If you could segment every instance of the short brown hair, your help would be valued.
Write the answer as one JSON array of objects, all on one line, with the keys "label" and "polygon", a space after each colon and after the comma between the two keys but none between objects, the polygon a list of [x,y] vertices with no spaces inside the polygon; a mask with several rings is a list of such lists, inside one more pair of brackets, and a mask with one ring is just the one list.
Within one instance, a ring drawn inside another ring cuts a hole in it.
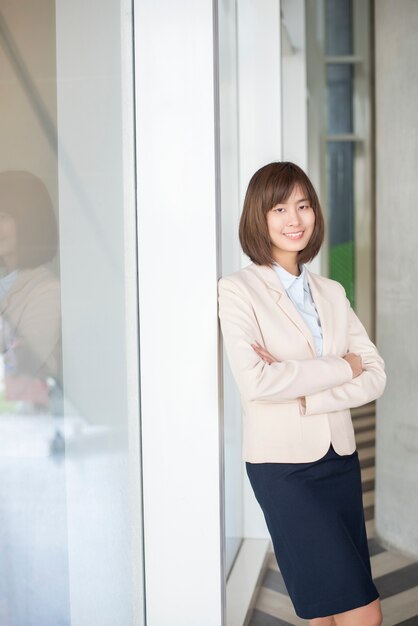
[{"label": "short brown hair", "polygon": [[298,263],[306,263],[312,260],[318,253],[323,242],[325,230],[324,220],[319,200],[313,185],[303,170],[297,165],[291,162],[272,162],[259,169],[251,178],[245,196],[239,227],[239,241],[244,252],[255,263],[259,265],[273,265],[274,261],[271,250],[271,243],[268,230],[266,214],[276,205],[286,201],[291,194],[295,185],[299,185],[309,200],[315,214],[315,224],[313,233],[306,247],[298,253],[297,259]]},{"label": "short brown hair", "polygon": [[[36,176],[26,171],[5,171],[0,173],[0,211],[10,215],[15,221],[17,233],[17,264],[19,269],[34,268],[51,261],[56,255],[58,246],[58,226],[50,196],[44,183]],[[0,257],[0,267],[4,265],[4,260]]]}]

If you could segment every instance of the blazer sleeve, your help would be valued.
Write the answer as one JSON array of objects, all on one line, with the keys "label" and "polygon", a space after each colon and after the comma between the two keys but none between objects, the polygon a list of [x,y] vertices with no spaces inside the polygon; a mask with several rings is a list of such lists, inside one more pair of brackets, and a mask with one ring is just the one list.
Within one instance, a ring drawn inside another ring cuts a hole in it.
[{"label": "blazer sleeve", "polygon": [[57,359],[57,348],[59,344],[61,333],[60,295],[59,281],[52,281],[48,284],[39,286],[29,296],[14,330],[16,338],[16,345],[13,349],[18,374],[27,374],[35,377],[47,375],[55,377],[59,366]]},{"label": "blazer sleeve", "polygon": [[361,406],[376,399],[382,395],[386,385],[385,364],[375,345],[369,338],[367,332],[362,323],[352,308],[350,302],[346,296],[344,287],[341,286],[344,291],[345,298],[348,309],[348,351],[361,355],[364,370],[360,375],[343,384],[338,385],[333,388],[307,395],[300,402],[300,413],[307,416],[316,414],[336,411]]},{"label": "blazer sleeve", "polygon": [[290,359],[268,365],[257,354],[250,344],[256,340],[263,345],[263,338],[253,309],[249,300],[235,282],[227,278],[220,278],[218,284],[219,316],[224,345],[232,373],[242,398],[248,401],[287,402],[326,390],[348,382],[352,377],[352,369],[348,362],[341,357],[332,355],[311,359],[296,360]]}]

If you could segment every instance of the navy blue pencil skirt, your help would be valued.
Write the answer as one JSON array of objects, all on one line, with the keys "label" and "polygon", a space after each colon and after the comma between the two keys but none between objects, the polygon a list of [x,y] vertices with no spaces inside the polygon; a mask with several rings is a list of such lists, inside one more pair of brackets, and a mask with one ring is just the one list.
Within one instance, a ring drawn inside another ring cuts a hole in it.
[{"label": "navy blue pencil skirt", "polygon": [[313,462],[297,463],[246,463],[246,471],[256,497],[262,509],[271,538],[277,562],[296,614],[303,619],[311,619],[333,615],[365,605],[378,598],[379,594],[373,582],[372,577],[362,498],[361,471],[357,448],[351,455],[338,455],[331,444],[328,452],[321,458]]}]

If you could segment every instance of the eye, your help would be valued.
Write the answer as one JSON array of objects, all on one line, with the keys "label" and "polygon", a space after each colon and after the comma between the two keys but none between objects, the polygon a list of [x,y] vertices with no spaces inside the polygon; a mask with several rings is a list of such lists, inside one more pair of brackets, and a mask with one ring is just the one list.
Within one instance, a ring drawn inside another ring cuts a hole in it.
[{"label": "eye", "polygon": [[284,208],[280,207],[273,209],[274,211],[281,212],[285,210]]},{"label": "eye", "polygon": [[310,208],[310,205],[302,205],[298,208]]}]

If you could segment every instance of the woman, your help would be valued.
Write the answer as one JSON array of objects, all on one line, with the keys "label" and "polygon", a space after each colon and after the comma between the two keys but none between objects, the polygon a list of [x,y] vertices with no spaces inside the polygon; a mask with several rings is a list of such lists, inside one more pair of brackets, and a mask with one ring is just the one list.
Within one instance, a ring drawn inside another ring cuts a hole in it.
[{"label": "woman", "polygon": [[381,396],[387,383],[384,362],[352,308],[342,285],[336,281],[311,272],[305,265],[317,255],[324,238],[324,222],[318,197],[308,177],[296,164],[278,161],[262,167],[251,178],[245,198],[239,233],[241,246],[252,262],[241,270],[219,280],[219,315],[225,348],[234,378],[239,389],[243,411],[243,457],[250,482],[264,514],[279,567],[297,615],[310,621],[311,626],[376,626],[382,621],[379,596],[372,579],[362,500],[361,472],[349,407],[360,406]]}]

